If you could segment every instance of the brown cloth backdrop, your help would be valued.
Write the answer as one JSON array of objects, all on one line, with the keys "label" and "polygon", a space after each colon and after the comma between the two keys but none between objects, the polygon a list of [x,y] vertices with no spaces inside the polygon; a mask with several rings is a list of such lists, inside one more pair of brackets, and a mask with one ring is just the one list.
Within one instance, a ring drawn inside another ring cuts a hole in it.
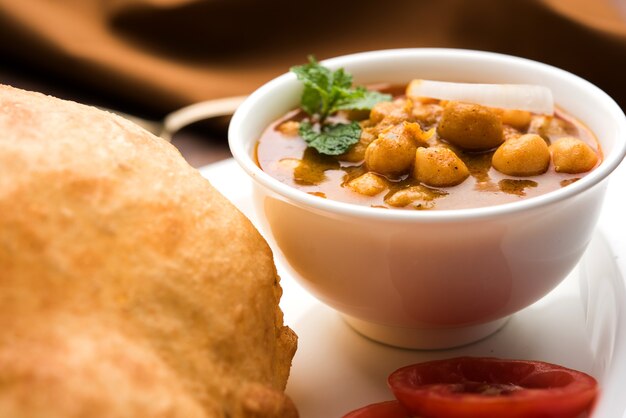
[{"label": "brown cloth backdrop", "polygon": [[578,74],[600,86],[626,108],[626,6],[619,0],[317,0],[313,2],[273,0],[0,0],[0,53],[5,67],[17,63],[98,92],[105,96],[160,114],[190,103],[208,99],[245,94],[314,53],[320,59],[347,53],[376,49],[410,47],[452,47],[488,50],[523,56],[556,65]]}]

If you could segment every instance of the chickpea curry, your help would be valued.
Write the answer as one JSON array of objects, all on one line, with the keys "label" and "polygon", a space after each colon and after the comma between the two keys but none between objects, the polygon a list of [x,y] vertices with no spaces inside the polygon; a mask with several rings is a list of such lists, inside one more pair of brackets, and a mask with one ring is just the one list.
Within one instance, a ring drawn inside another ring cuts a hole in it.
[{"label": "chickpea curry", "polygon": [[[276,121],[262,134],[257,147],[257,160],[261,169],[282,182],[315,196],[374,207],[426,210],[471,208],[508,203],[550,192],[575,182],[599,164],[601,151],[593,134],[580,122],[558,109],[552,114],[539,114],[524,110],[494,108],[475,103],[413,96],[404,86],[371,86],[369,91],[378,93],[370,109],[345,106],[326,116],[323,121],[310,110],[297,109]],[[342,140],[356,130],[357,136],[343,150],[333,143],[329,152],[324,147],[321,152],[310,144],[319,139],[319,132],[330,132],[327,138]],[[317,132],[311,127],[319,124]]]}]

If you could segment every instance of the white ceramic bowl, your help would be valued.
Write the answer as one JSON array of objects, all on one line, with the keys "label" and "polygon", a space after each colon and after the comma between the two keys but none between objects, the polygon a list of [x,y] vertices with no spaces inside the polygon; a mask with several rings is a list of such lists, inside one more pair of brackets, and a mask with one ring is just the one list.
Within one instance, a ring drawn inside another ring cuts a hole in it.
[{"label": "white ceramic bowl", "polygon": [[255,162],[255,145],[264,129],[273,121],[298,105],[302,87],[293,74],[285,74],[260,87],[239,107],[230,124],[229,143],[235,159],[254,181],[255,205],[262,223],[261,228],[277,255],[284,258],[294,277],[317,298],[342,313],[351,326],[368,337],[392,345],[414,348],[444,348],[468,343],[489,335],[504,324],[509,315],[531,304],[552,290],[577,263],[590,240],[602,203],[609,175],[623,159],[626,152],[626,118],[617,104],[606,94],[585,80],[557,68],[520,58],[484,52],[446,49],[401,49],[354,54],[324,61],[324,65],[333,68],[343,67],[352,74],[357,84],[382,82],[405,83],[415,78],[471,82],[540,84],[551,88],[557,104],[584,123],[597,135],[604,153],[603,164],[582,179],[557,191],[518,202],[482,208],[439,211],[407,211],[370,208],[316,197],[291,188],[263,172]]}]

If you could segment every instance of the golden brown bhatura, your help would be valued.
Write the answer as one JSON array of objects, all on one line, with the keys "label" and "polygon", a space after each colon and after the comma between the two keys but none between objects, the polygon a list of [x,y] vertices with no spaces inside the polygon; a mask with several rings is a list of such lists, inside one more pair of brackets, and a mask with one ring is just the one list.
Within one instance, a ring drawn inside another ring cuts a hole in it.
[{"label": "golden brown bhatura", "polygon": [[191,167],[173,146],[117,116],[90,107],[0,85],[0,307],[0,416],[16,418],[122,418],[297,417],[295,407],[284,392],[297,337],[284,323],[278,304],[282,292],[270,249],[251,223]]}]

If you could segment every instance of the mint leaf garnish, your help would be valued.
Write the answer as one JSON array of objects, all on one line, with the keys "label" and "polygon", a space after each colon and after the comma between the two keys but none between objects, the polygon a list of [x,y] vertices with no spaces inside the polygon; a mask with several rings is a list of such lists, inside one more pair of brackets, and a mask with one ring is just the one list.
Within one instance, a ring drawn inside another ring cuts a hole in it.
[{"label": "mint leaf garnish", "polygon": [[292,67],[290,71],[295,73],[299,80],[303,82],[304,86],[304,90],[302,95],[301,104],[303,110],[312,115],[318,112],[324,112],[327,114],[329,105],[331,100],[330,95],[332,91],[333,79],[333,73],[328,69],[319,65],[313,57],[309,57],[309,63],[301,66]]},{"label": "mint leaf garnish", "polygon": [[[327,155],[338,155],[346,152],[350,145],[358,142],[361,131],[360,126],[355,122],[348,124],[337,124],[329,125],[325,124],[326,118],[340,110],[371,110],[373,106],[379,102],[391,100],[391,96],[377,92],[369,91],[363,87],[352,88],[352,76],[342,68],[334,71],[320,65],[311,55],[307,64],[290,68],[291,70],[304,85],[301,101],[301,108],[320,124],[319,131],[315,131],[309,122],[303,122],[300,129],[300,134],[310,146]],[[326,141],[331,145],[325,145]]]},{"label": "mint leaf garnish", "polygon": [[304,139],[308,146],[315,148],[319,153],[327,155],[339,155],[344,153],[352,145],[359,141],[361,129],[359,124],[356,121],[348,124],[328,124],[315,127],[308,121],[303,121],[300,125],[299,132],[300,136]]},{"label": "mint leaf garnish", "polygon": [[334,111],[341,110],[370,110],[379,102],[391,100],[391,95],[385,94],[375,91],[369,91],[362,87],[358,87],[348,96],[338,101],[333,108]]}]

